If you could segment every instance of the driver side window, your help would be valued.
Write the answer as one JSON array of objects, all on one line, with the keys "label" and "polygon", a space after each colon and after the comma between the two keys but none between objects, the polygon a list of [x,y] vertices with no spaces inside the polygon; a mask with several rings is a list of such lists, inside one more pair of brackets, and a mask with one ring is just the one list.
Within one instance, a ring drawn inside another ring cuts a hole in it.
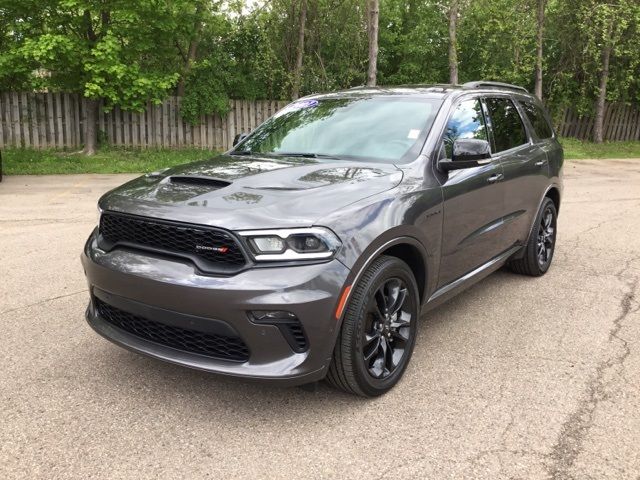
[{"label": "driver side window", "polygon": [[472,99],[461,102],[455,109],[448,122],[445,132],[443,142],[446,158],[451,159],[452,155],[454,141],[461,138],[488,140],[488,136],[481,104],[478,99]]}]

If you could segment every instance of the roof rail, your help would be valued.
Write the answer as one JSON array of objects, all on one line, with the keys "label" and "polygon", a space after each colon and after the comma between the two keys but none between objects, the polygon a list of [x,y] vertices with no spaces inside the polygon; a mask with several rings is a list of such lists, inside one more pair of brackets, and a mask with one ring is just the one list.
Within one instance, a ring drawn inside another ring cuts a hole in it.
[{"label": "roof rail", "polygon": [[478,88],[487,87],[502,88],[520,91],[527,93],[529,93],[528,90],[523,87],[515,85],[500,82],[488,81],[474,81],[468,82],[463,84],[463,87],[470,88]]}]

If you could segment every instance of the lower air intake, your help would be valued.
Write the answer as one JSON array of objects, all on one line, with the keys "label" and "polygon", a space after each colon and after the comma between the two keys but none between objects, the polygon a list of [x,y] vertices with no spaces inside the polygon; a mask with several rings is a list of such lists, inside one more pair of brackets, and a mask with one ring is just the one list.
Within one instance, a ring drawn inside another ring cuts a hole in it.
[{"label": "lower air intake", "polygon": [[229,361],[246,362],[249,358],[249,350],[241,338],[206,333],[168,325],[126,312],[110,305],[94,297],[94,303],[100,317],[115,327],[125,331],[142,339],[179,350]]}]

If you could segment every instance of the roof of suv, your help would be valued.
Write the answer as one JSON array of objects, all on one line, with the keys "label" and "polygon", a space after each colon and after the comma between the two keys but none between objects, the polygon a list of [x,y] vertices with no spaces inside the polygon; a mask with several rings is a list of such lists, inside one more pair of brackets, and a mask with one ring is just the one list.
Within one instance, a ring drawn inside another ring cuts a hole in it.
[{"label": "roof of suv", "polygon": [[426,84],[391,86],[378,86],[374,87],[364,86],[355,87],[350,89],[331,93],[312,95],[315,98],[332,98],[349,96],[372,95],[392,95],[413,96],[436,97],[443,97],[455,92],[470,91],[488,91],[506,93],[515,93],[519,94],[530,95],[528,91],[523,87],[500,82],[478,81],[465,83],[461,85],[445,84]]}]

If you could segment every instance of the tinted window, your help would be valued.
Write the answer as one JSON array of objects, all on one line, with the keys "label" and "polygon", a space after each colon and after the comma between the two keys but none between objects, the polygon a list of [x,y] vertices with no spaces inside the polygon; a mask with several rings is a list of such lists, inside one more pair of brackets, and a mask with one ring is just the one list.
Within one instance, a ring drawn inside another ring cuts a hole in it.
[{"label": "tinted window", "polygon": [[455,110],[448,122],[444,138],[444,145],[447,158],[452,158],[452,151],[454,141],[460,138],[466,138],[487,140],[487,132],[481,106],[479,100],[468,100],[460,103]]},{"label": "tinted window", "polygon": [[427,135],[440,105],[442,100],[406,96],[380,96],[368,97],[355,95],[351,97],[319,99],[301,99],[285,107],[255,130],[248,139],[237,146],[236,151],[248,151],[267,155],[306,154],[328,155],[342,159],[402,163],[414,160]]},{"label": "tinted window", "polygon": [[494,152],[499,152],[513,148],[527,143],[528,141],[525,129],[519,114],[515,106],[511,100],[504,98],[488,98],[486,102],[491,120],[494,136]]},{"label": "tinted window", "polygon": [[553,135],[552,129],[541,108],[534,104],[529,102],[520,102],[538,138],[543,139],[551,138]]}]

